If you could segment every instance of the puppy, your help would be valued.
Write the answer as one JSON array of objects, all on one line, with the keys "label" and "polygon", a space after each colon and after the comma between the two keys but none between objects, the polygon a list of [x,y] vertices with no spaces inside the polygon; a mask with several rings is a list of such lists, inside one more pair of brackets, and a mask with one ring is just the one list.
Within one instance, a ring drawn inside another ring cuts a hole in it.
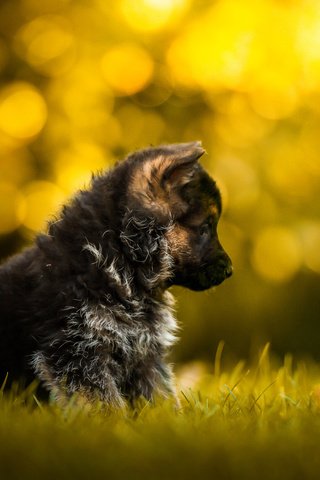
[{"label": "puppy", "polygon": [[90,402],[98,399],[111,406],[120,407],[127,401],[132,404],[140,395],[150,400],[156,392],[164,396],[175,395],[173,374],[166,360],[168,348],[175,342],[176,322],[172,312],[173,300],[167,289],[172,285],[181,285],[193,290],[204,290],[219,284],[232,274],[231,261],[219,242],[216,229],[221,212],[221,197],[216,184],[197,162],[204,152],[199,141],[148,148],[132,154],[109,171],[93,178],[91,188],[78,192],[68,205],[64,206],[58,219],[49,224],[47,234],[40,234],[32,247],[15,256],[0,267],[0,382],[7,376],[9,385],[14,381],[23,379],[25,384],[37,377],[45,389],[56,399],[67,398],[76,392]]}]

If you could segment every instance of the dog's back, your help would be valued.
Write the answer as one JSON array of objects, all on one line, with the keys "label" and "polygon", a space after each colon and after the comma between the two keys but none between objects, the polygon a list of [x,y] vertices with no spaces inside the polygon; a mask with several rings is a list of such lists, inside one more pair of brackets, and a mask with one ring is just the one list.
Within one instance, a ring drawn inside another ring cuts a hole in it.
[{"label": "dog's back", "polygon": [[39,262],[36,261],[39,253],[37,247],[33,247],[20,254],[15,256],[0,267],[0,384],[4,379],[9,371],[8,384],[23,377],[29,379],[30,373],[25,362],[26,355],[31,354],[34,345],[34,340],[31,335],[29,319],[36,315],[35,306],[33,299],[36,286],[39,281]]}]

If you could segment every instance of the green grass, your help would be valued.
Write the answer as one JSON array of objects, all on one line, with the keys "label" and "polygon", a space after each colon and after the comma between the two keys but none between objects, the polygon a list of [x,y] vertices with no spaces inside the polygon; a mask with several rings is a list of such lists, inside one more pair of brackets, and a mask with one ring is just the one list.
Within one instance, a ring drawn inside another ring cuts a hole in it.
[{"label": "green grass", "polygon": [[[299,364],[294,369],[289,355],[281,366],[272,362],[266,346],[255,364],[249,367],[242,363],[227,371],[221,371],[220,361],[221,351],[219,347],[214,368],[193,366],[193,372],[198,372],[192,390],[186,388],[180,395],[183,408],[176,412],[171,402],[158,400],[155,405],[143,404],[136,411],[104,412],[97,406],[90,408],[77,406],[72,400],[66,408],[42,404],[29,392],[18,395],[13,392],[7,395],[0,394],[0,479],[130,479],[266,479],[320,479],[320,366]],[[187,374],[185,368],[181,378]]]}]

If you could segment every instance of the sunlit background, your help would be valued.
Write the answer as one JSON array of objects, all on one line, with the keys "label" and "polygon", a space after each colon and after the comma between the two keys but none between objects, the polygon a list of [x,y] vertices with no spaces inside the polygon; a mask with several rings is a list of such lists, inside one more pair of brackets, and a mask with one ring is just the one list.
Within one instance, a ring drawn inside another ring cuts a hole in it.
[{"label": "sunlit background", "polygon": [[270,340],[274,351],[280,354],[287,351],[320,358],[320,62],[320,3],[313,0],[118,0],[1,0],[0,11],[0,254],[4,259],[29,244],[37,231],[45,228],[46,221],[76,189],[88,183],[92,171],[111,166],[130,151],[144,146],[201,139],[209,155],[202,162],[217,180],[223,193],[224,213],[220,225],[221,240],[234,262],[235,276],[213,292],[198,294],[176,289],[179,319],[183,324],[182,338],[174,354],[174,360],[213,359],[219,340],[224,339],[229,354],[237,358],[250,356],[257,346]]}]

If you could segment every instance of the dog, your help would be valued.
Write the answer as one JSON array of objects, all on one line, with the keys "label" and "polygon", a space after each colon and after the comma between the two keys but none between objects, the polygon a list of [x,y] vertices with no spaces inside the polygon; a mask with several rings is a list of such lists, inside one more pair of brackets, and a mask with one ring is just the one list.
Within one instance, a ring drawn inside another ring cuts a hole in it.
[{"label": "dog", "polygon": [[155,394],[176,397],[174,377],[171,365],[166,362],[168,350],[176,341],[177,324],[173,312],[173,297],[167,288],[176,284],[199,292],[218,285],[233,273],[231,261],[219,242],[217,234],[217,225],[221,212],[221,197],[216,184],[199,163],[199,158],[205,153],[199,141],[148,148],[133,153],[109,171],[93,176],[90,189],[79,191],[69,203],[63,207],[60,216],[48,224],[47,233],[38,235],[33,246],[10,259],[0,267],[0,380],[7,378],[9,385],[22,379],[27,384],[37,378],[44,389],[57,401],[79,393],[88,402],[98,400],[109,406],[118,407],[134,403],[140,396],[151,401]]}]

